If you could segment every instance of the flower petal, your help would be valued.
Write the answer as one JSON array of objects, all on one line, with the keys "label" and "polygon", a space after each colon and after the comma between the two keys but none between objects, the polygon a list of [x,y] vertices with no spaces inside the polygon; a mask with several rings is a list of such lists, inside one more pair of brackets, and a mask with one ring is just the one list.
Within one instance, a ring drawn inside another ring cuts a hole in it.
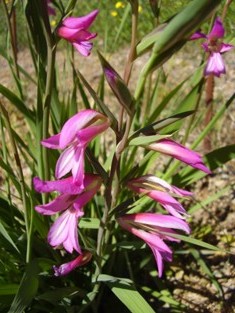
[{"label": "flower petal", "polygon": [[73,182],[73,177],[71,176],[69,177],[64,179],[53,181],[44,181],[39,178],[40,177],[36,177],[33,179],[34,189],[38,192],[42,192],[40,193],[47,192],[57,191],[61,193],[74,194],[78,194],[82,192],[83,190],[83,188],[78,184]]},{"label": "flower petal", "polygon": [[84,163],[85,153],[85,149],[86,147],[81,146],[76,149],[76,152],[73,159],[73,166],[72,168],[73,182],[81,186],[81,188],[84,188],[84,169],[85,165]]},{"label": "flower petal", "polygon": [[143,224],[162,227],[177,229],[185,231],[187,234],[190,233],[190,229],[187,223],[184,221],[180,219],[173,216],[164,215],[160,214],[148,213],[138,213],[134,214],[127,214],[119,218],[125,222],[127,221],[131,222],[130,221],[137,224]]},{"label": "flower petal", "polygon": [[78,113],[70,118],[64,125],[61,131],[60,142],[60,148],[63,149],[69,144],[71,144],[75,139],[77,135],[78,131],[93,124],[95,120],[102,119],[100,120],[107,119],[104,115],[94,110],[88,109],[87,110],[83,110]]},{"label": "flower petal", "polygon": [[64,212],[54,223],[51,227],[49,232],[48,235],[48,241],[51,246],[55,247],[61,245],[63,245],[65,250],[71,253],[75,250],[79,253],[81,254],[81,249],[78,242],[77,224],[79,215],[75,210],[69,209]]},{"label": "flower petal", "polygon": [[179,218],[183,218],[185,217],[180,214],[186,215],[186,212],[182,205],[170,195],[164,192],[153,190],[155,191],[150,191],[147,195],[151,198],[158,202],[171,214]]},{"label": "flower petal", "polygon": [[84,177],[84,188],[80,187],[82,186],[76,182],[74,184],[72,176],[60,180],[52,181],[44,181],[42,180],[38,177],[34,177],[33,179],[34,189],[38,192],[42,192],[40,193],[46,192],[59,191],[57,192],[64,193],[73,195],[77,195],[84,191],[84,189],[88,188],[90,190],[92,187],[93,189],[97,186],[100,186],[102,180],[101,179],[99,175],[86,173]]},{"label": "flower petal", "polygon": [[178,143],[170,139],[162,139],[146,147],[147,148],[151,150],[155,150],[165,154],[173,157],[193,167],[201,170],[209,174],[211,172],[204,164],[200,155],[194,151],[193,151]]},{"label": "flower petal", "polygon": [[55,172],[55,175],[57,179],[61,178],[62,177],[68,173],[73,167],[75,163],[75,155],[78,149],[78,148],[74,146],[71,146],[62,152],[58,160],[57,161]]},{"label": "flower petal", "polygon": [[158,270],[158,275],[161,279],[163,272],[164,267],[163,258],[166,261],[171,262],[172,260],[172,253],[171,253],[167,251],[159,251],[155,246],[148,244],[152,251],[154,255],[156,262]]},{"label": "flower petal", "polygon": [[220,53],[224,53],[234,48],[235,46],[230,44],[221,43]]},{"label": "flower petal", "polygon": [[86,57],[90,55],[92,47],[93,47],[93,43],[92,43],[88,41],[82,41],[84,42],[76,43],[78,42],[73,42],[73,45],[76,50],[82,55]]},{"label": "flower petal", "polygon": [[151,175],[145,175],[131,180],[127,183],[128,187],[135,191],[140,193],[144,193],[148,191],[154,191],[154,190],[158,191],[169,192],[174,193],[181,196],[191,196],[194,194],[192,193],[187,191],[171,185],[162,179],[158,177]]},{"label": "flower petal", "polygon": [[96,37],[97,35],[97,33],[92,33],[88,31],[84,30],[71,29],[63,26],[62,26],[58,29],[57,33],[59,36],[71,42],[75,42],[79,43],[85,41],[87,41]]},{"label": "flower petal", "polygon": [[76,268],[84,265],[90,261],[92,257],[92,254],[89,252],[84,252],[84,253],[73,260],[67,263],[63,264],[58,267],[57,266],[53,266],[55,276],[62,276],[66,275]]},{"label": "flower petal", "polygon": [[221,20],[218,16],[215,20],[213,27],[211,31],[208,35],[208,39],[211,40],[221,38],[225,37],[224,36],[225,32],[222,21]]},{"label": "flower petal", "polygon": [[77,136],[78,140],[83,144],[84,144],[91,141],[94,138],[104,131],[109,127],[110,123],[108,119],[106,118],[104,119],[102,119],[98,125],[92,125],[88,127],[78,131]]},{"label": "flower petal", "polygon": [[35,207],[35,210],[39,213],[45,215],[52,215],[61,211],[65,210],[70,206],[71,206],[74,201],[74,195],[64,194],[59,196],[52,201],[48,203],[43,205],[39,205]]},{"label": "flower petal", "polygon": [[60,149],[59,140],[60,142],[60,134],[61,133],[57,134],[41,141],[41,144],[44,146],[48,148],[55,149]]},{"label": "flower petal", "polygon": [[223,59],[220,53],[214,53],[216,52],[212,53],[211,54],[208,59],[208,61],[206,67],[204,71],[204,75],[206,76],[212,74],[218,77],[220,77],[221,74],[225,74],[226,73],[225,66]]},{"label": "flower petal", "polygon": [[207,36],[203,33],[199,31],[195,32],[190,38],[190,40],[195,40],[203,38],[207,38]]},{"label": "flower petal", "polygon": [[81,17],[69,17],[63,20],[63,25],[69,28],[76,29],[87,29],[92,24],[99,12],[98,10],[95,10],[86,15]]},{"label": "flower petal", "polygon": [[101,185],[102,180],[101,179],[98,175],[92,182],[90,185],[84,187],[86,188],[84,192],[78,196],[73,205],[74,209],[79,211],[80,210],[92,199],[100,187]]}]

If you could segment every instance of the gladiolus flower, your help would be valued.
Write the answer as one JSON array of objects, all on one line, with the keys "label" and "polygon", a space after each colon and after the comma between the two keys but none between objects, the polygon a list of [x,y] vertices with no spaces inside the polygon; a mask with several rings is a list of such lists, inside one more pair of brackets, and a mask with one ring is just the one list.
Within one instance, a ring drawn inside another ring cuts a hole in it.
[{"label": "gladiolus flower", "polygon": [[206,173],[210,174],[211,172],[204,164],[202,160],[202,157],[197,153],[174,141],[170,139],[163,139],[144,147],[150,150],[154,150],[170,156],[175,158],[195,168],[205,172]]},{"label": "gladiolus flower", "polygon": [[66,18],[62,21],[62,25],[59,27],[57,32],[59,36],[71,42],[77,51],[84,56],[88,56],[89,55],[93,45],[89,40],[94,38],[98,35],[96,33],[92,33],[87,30],[91,25],[95,19],[99,11],[97,10],[92,11],[92,12],[85,16],[79,17],[70,17]]},{"label": "gladiolus flower", "polygon": [[[63,245],[64,249],[70,253],[74,250],[81,254],[81,249],[78,240],[77,228],[78,220],[84,213],[83,208],[93,197],[101,185],[101,179],[98,175],[90,174],[85,174],[84,183],[84,190],[78,194],[73,194],[76,190],[77,186],[68,187],[69,184],[72,185],[72,177],[70,177],[60,181],[42,181],[37,177],[34,178],[34,187],[37,192],[42,192],[58,191],[62,193],[52,201],[46,204],[36,206],[35,209],[38,213],[45,215],[52,215],[62,211],[64,211],[64,213],[60,215],[52,225],[48,234],[48,241],[51,246],[55,247]],[[72,192],[72,194],[64,193],[68,191]]]},{"label": "gladiolus flower", "polygon": [[223,43],[221,40],[224,36],[225,31],[222,22],[219,17],[217,17],[212,28],[211,32],[207,35],[203,33],[199,32],[199,31],[192,35],[190,39],[192,40],[204,38],[208,40],[202,44],[203,49],[210,54],[209,55],[209,56],[207,64],[204,71],[204,75],[206,76],[212,74],[218,77],[222,74],[226,73],[225,65],[223,59],[221,55],[222,54],[230,50],[235,47],[232,45]]},{"label": "gladiolus flower", "polygon": [[89,142],[95,137],[104,131],[109,127],[110,123],[107,117],[100,113],[94,110],[83,110],[78,113],[69,119],[64,125],[60,133],[49,138],[41,141],[42,145],[48,148],[55,149],[65,149],[60,156],[57,162],[56,166],[55,175],[57,179],[59,179],[71,171],[72,171],[73,181],[75,183],[83,188],[84,169],[84,158],[85,150]]},{"label": "gladiolus flower", "polygon": [[147,213],[140,213],[136,214],[128,214],[118,218],[118,223],[125,229],[146,242],[146,243],[151,249],[154,255],[157,264],[158,272],[159,277],[161,277],[163,272],[163,262],[164,260],[169,262],[172,261],[172,250],[165,244],[164,240],[179,242],[180,240],[176,239],[173,235],[177,233],[173,229],[181,230],[189,234],[190,232],[190,228],[186,222],[173,216],[168,216],[159,214]]},{"label": "gladiolus flower", "polygon": [[179,188],[174,186],[172,186],[163,180],[157,177],[149,175],[145,175],[147,176],[140,177],[132,180],[128,182],[128,187],[134,191],[138,193],[142,193],[149,197],[158,202],[171,214],[176,217],[180,218],[184,218],[185,215],[187,215],[185,210],[181,204],[177,200],[173,198],[173,196],[178,197],[192,196],[192,193]]},{"label": "gladiolus flower", "polygon": [[76,268],[84,265],[90,261],[92,257],[92,254],[89,252],[84,252],[84,253],[78,256],[78,257],[71,261],[67,263],[63,264],[58,267],[57,266],[53,266],[55,276],[64,276],[66,275]]}]

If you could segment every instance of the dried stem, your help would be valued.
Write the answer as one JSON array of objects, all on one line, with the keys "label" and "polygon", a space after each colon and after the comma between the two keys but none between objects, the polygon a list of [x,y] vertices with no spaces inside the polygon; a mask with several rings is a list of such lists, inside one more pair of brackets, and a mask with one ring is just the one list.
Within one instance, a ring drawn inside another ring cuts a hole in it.
[{"label": "dried stem", "polygon": [[[204,123],[205,127],[211,121],[213,114],[213,102],[214,84],[214,75],[210,75],[207,77],[206,84],[206,113]],[[211,150],[211,136],[209,133],[204,139],[203,146],[204,144],[204,149],[207,151]]]},{"label": "dried stem", "polygon": [[9,12],[8,14],[8,9],[5,1],[1,1],[3,6],[3,8],[5,15],[9,32],[10,38],[11,43],[12,53],[13,62],[15,70],[15,73],[18,79],[20,78],[19,74],[19,70],[17,62],[17,52],[16,41],[15,20],[15,16],[14,7],[13,10],[13,20],[11,23],[11,18]]},{"label": "dried stem", "polygon": [[227,0],[224,6],[221,18],[222,22],[223,22],[227,13],[227,11],[229,7],[232,2],[232,0]]}]

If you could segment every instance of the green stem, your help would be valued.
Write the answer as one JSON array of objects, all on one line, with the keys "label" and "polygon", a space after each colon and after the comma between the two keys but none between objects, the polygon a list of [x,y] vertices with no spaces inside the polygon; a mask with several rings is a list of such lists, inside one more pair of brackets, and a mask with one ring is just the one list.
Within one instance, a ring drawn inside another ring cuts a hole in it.
[{"label": "green stem", "polygon": [[[47,138],[49,134],[49,122],[51,102],[51,96],[54,84],[54,73],[55,63],[56,49],[56,45],[53,34],[51,32],[48,16],[45,5],[44,4],[43,9],[41,21],[45,38],[47,43],[47,70],[46,81],[45,94],[43,104],[43,110],[42,133],[42,138]],[[48,180],[50,176],[49,169],[49,164],[48,151],[46,148],[42,148],[42,161],[41,159],[42,164],[41,168],[43,171],[42,175],[43,179]]]},{"label": "green stem", "polygon": [[[55,54],[56,50],[54,45],[54,47],[49,46],[48,49],[47,71],[47,78],[46,85],[45,98],[43,107],[44,107],[43,113],[42,134],[42,138],[47,138],[49,133],[48,131],[49,127],[50,108],[51,102],[51,95],[53,87],[54,74],[55,58]],[[50,175],[49,173],[48,150],[45,148],[43,148],[43,160],[44,174],[43,176],[45,180],[48,180]]]},{"label": "green stem", "polygon": [[[120,161],[121,155],[125,148],[127,143],[131,127],[133,116],[128,115],[127,118],[124,133],[121,139],[117,137],[116,140],[117,143],[116,152],[113,157],[111,167],[110,174],[107,183],[105,193],[105,206],[103,214],[98,232],[97,239],[97,248],[96,252],[99,259],[97,265],[95,273],[95,279],[101,274],[102,270],[102,256],[104,252],[104,248],[108,241],[110,237],[110,231],[105,228],[109,220],[109,214],[113,207],[116,205],[117,197],[119,190],[119,173]],[[137,32],[138,10],[138,1],[135,1],[135,3],[131,3],[132,9],[132,28],[131,45],[129,54],[124,73],[124,82],[128,85],[131,73],[133,61],[135,57],[136,42]],[[123,123],[124,111],[122,111],[119,117],[119,129],[121,131]],[[100,287],[100,283],[95,284],[93,291],[95,297]],[[101,299],[99,296],[99,300]]]}]

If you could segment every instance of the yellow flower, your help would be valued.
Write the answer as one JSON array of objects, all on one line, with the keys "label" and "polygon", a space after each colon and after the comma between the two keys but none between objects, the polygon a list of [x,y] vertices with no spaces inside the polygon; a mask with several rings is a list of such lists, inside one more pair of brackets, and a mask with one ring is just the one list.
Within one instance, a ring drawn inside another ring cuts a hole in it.
[{"label": "yellow flower", "polygon": [[51,20],[50,23],[51,26],[55,26],[56,24],[56,20]]},{"label": "yellow flower", "polygon": [[116,1],[115,8],[119,9],[120,8],[124,8],[125,6],[125,5],[122,1],[118,1],[117,3]]},{"label": "yellow flower", "polygon": [[116,17],[118,15],[117,11],[113,11],[115,10],[111,11],[111,16]]},{"label": "yellow flower", "polygon": [[143,9],[141,5],[138,6],[138,11],[139,13],[142,12]]}]

